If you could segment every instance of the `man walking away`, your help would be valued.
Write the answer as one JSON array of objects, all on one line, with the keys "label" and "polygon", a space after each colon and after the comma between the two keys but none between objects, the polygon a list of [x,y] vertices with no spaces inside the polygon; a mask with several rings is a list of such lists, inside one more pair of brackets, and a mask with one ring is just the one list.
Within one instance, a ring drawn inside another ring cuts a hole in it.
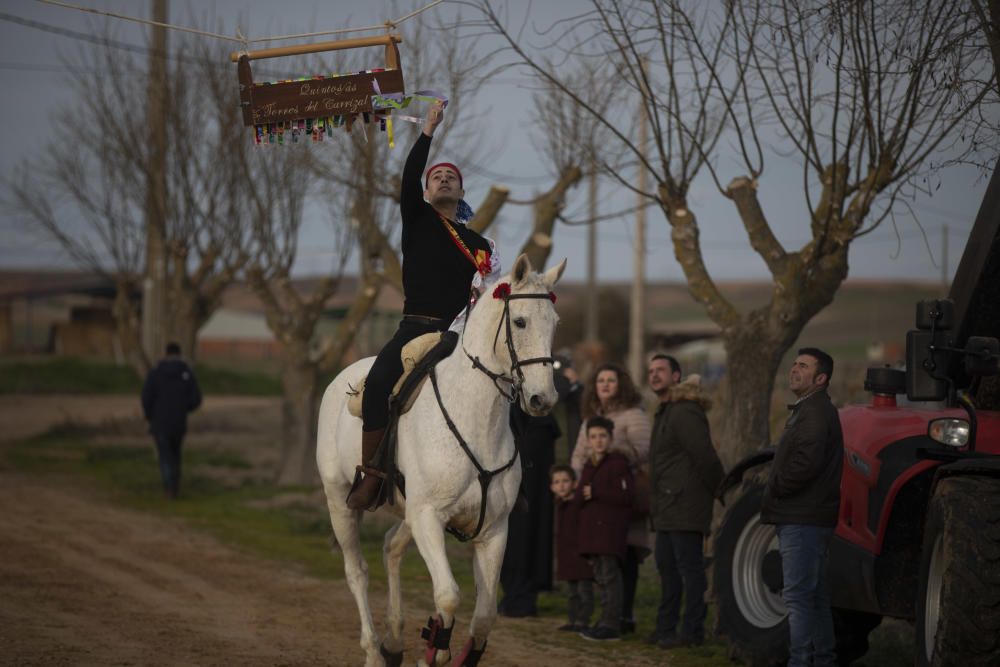
[{"label": "man walking away", "polygon": [[169,499],[177,499],[181,475],[181,451],[183,438],[186,432],[187,414],[201,406],[202,396],[194,374],[181,357],[181,347],[172,341],[166,345],[166,355],[146,377],[141,396],[144,414],[157,448],[164,493]]},{"label": "man walking away", "polygon": [[789,667],[827,667],[835,664],[835,641],[827,573],[828,550],[837,520],[840,500],[840,483],[843,461],[843,437],[838,413],[827,392],[833,369],[833,358],[818,348],[801,348],[793,363],[789,375],[789,388],[797,397],[778,444],[762,502],[761,519],[763,523],[774,524],[778,536],[783,572],[783,597],[789,611],[790,647]]},{"label": "man walking away", "polygon": [[[704,641],[706,579],[703,547],[704,537],[710,530],[714,501],[714,491],[724,476],[723,467],[712,444],[706,412],[711,406],[711,399],[701,390],[699,377],[694,375],[680,383],[681,367],[675,358],[665,355],[655,355],[648,367],[648,384],[660,401],[653,425],[650,449],[651,486],[651,511],[653,527],[656,532],[655,557],[661,580],[661,601],[657,612],[656,629],[647,641],[665,649],[701,645]],[[682,596],[684,600],[683,625],[680,620]]]}]

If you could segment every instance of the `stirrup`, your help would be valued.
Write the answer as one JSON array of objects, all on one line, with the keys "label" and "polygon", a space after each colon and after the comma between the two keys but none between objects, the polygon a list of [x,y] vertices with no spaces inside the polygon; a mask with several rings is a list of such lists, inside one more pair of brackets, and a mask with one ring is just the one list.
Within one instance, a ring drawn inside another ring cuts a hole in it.
[{"label": "stirrup", "polygon": [[[350,508],[350,501],[369,474],[368,470],[372,470],[371,476],[377,480],[374,494],[370,501],[364,507],[354,508],[355,510],[374,511],[378,509],[385,501],[383,490],[386,480],[386,474],[363,466],[357,466],[355,476],[350,489],[345,499],[345,503]],[[362,476],[363,471],[366,476]]]},{"label": "stirrup", "polygon": [[370,475],[377,477],[383,480],[387,479],[387,474],[384,472],[375,468],[370,467],[361,465],[357,465],[356,468],[356,478],[358,473],[363,473],[366,477]]}]

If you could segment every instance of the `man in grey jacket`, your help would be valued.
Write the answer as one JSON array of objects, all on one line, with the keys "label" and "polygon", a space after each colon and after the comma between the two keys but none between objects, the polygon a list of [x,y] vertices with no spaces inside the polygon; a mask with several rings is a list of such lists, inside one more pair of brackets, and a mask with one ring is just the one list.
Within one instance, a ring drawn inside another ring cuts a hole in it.
[{"label": "man in grey jacket", "polygon": [[789,388],[799,399],[789,407],[792,411],[778,444],[762,502],[761,522],[775,525],[782,559],[783,581],[782,595],[789,611],[790,645],[789,667],[812,665],[816,667],[835,665],[835,641],[830,603],[829,583],[826,571],[829,546],[837,522],[840,500],[840,482],[843,463],[843,439],[839,415],[827,392],[833,369],[833,358],[818,348],[801,348],[793,363],[789,375]]},{"label": "man in grey jacket", "polygon": [[[677,360],[667,355],[655,355],[648,367],[648,384],[660,400],[653,427],[650,448],[651,490],[651,517],[656,534],[655,557],[661,580],[661,600],[657,614],[656,629],[647,641],[664,649],[703,644],[704,638],[706,577],[703,554],[703,541],[710,528],[714,501],[713,493],[725,474],[712,444],[706,413],[712,402],[701,389],[697,375],[680,382],[681,370]],[[682,595],[685,601],[683,625],[680,620]]]}]

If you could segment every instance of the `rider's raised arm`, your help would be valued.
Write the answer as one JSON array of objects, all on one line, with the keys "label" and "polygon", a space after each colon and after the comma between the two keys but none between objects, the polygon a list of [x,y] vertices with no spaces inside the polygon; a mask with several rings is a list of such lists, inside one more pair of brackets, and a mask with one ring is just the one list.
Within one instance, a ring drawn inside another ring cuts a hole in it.
[{"label": "rider's raised arm", "polygon": [[421,134],[413,145],[405,163],[401,179],[400,208],[404,226],[417,218],[421,208],[425,205],[424,196],[423,172],[426,166],[429,154],[431,139],[436,128],[443,118],[443,106],[442,102],[436,102],[430,109]]}]

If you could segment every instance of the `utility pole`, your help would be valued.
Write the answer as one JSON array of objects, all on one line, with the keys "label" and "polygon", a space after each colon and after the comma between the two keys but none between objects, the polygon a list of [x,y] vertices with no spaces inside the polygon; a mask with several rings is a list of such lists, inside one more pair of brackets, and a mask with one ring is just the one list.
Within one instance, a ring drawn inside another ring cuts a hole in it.
[{"label": "utility pole", "polygon": [[946,296],[949,290],[948,271],[948,224],[942,224],[941,249],[941,281],[943,292]]},{"label": "utility pole", "polygon": [[598,185],[596,159],[591,154],[588,201],[590,221],[587,230],[587,284],[584,339],[592,343],[597,342],[599,338],[597,282],[596,276],[597,270],[597,235]]},{"label": "utility pole", "polygon": [[[638,178],[638,207],[636,215],[636,225],[634,237],[634,275],[631,292],[629,351],[629,371],[636,383],[640,383],[644,373],[645,294],[645,249],[646,245],[645,234],[646,221],[643,194],[647,188],[647,171],[644,164],[640,164]],[[648,121],[643,103],[639,110],[639,132],[638,145],[644,154],[647,141]]]},{"label": "utility pole", "polygon": [[[166,275],[167,271],[166,242],[166,100],[167,86],[166,63],[167,43],[166,28],[153,25],[149,66],[147,110],[149,137],[151,146],[145,202],[146,252],[146,269],[143,285],[142,341],[146,359],[152,363],[162,354],[165,344]],[[167,0],[152,0],[152,19],[160,23],[168,22]]]}]

